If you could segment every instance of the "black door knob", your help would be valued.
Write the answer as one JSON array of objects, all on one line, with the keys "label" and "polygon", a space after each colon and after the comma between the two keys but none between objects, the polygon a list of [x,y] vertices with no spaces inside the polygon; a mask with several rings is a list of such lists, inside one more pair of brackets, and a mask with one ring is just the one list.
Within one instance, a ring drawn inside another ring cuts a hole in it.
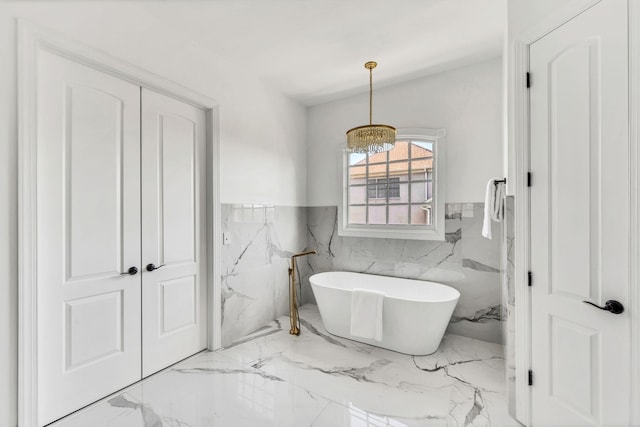
[{"label": "black door knob", "polygon": [[133,266],[132,266],[125,272],[120,274],[123,275],[135,275],[139,272],[138,271],[137,267]]},{"label": "black door knob", "polygon": [[149,263],[145,268],[147,271],[151,272],[160,268],[164,266],[164,264],[159,266],[155,266],[153,263]]},{"label": "black door knob", "polygon": [[618,301],[614,300],[607,300],[603,307],[599,306],[594,303],[587,301],[582,301],[585,303],[593,306],[597,308],[602,310],[611,312],[613,314],[620,314],[624,312],[624,308],[623,304]]}]

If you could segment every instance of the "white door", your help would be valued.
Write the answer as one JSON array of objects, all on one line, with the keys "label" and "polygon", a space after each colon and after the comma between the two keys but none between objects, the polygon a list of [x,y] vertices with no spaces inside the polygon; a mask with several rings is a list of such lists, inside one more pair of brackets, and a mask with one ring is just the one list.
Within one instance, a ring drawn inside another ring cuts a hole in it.
[{"label": "white door", "polygon": [[143,375],[147,376],[206,347],[206,276],[205,159],[206,120],[204,111],[166,96],[143,88],[142,93],[142,217],[142,240],[143,272],[142,277]]},{"label": "white door", "polygon": [[141,274],[125,274],[132,267],[140,268],[140,87],[41,50],[38,58],[37,101],[37,225],[38,424],[46,424],[141,378],[141,342],[140,338]]},{"label": "white door", "polygon": [[627,306],[629,290],[629,186],[627,2],[620,0],[604,0],[534,43],[530,50],[531,78],[531,267],[533,275],[532,300],[532,426],[628,426],[630,418],[630,317],[627,311],[617,314],[599,309],[585,302],[603,306],[607,300],[615,300]]}]

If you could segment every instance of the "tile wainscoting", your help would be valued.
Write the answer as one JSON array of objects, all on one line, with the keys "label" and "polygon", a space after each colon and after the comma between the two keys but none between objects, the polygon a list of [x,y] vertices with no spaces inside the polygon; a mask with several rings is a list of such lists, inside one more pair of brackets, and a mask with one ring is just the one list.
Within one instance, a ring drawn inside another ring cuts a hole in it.
[{"label": "tile wainscoting", "polygon": [[222,246],[221,262],[222,270],[222,344],[224,348],[235,340],[248,334],[288,312],[288,277],[289,259],[293,254],[303,251],[307,245],[307,208],[303,207],[277,206],[252,204],[222,204],[221,209],[222,229],[230,243]]},{"label": "tile wainscoting", "polygon": [[483,203],[446,204],[446,241],[427,241],[339,237],[337,231],[337,207],[291,207],[244,204],[222,204],[222,230],[229,238],[231,243],[222,246],[223,346],[227,346],[236,339],[254,331],[275,318],[288,313],[288,275],[289,259],[292,254],[305,250],[316,249],[318,254],[299,259],[302,302],[315,302],[308,281],[310,274],[326,271],[351,271],[435,281],[453,286],[461,292],[461,297],[448,329],[449,333],[500,343],[504,341],[501,323],[501,225],[493,224],[494,240],[482,238]]},{"label": "tile wainscoting", "polygon": [[307,213],[309,241],[308,249],[318,249],[319,255],[306,258],[307,266],[303,296],[305,302],[315,302],[307,279],[310,274],[327,271],[350,271],[440,282],[460,290],[461,296],[448,329],[449,333],[500,343],[502,339],[501,322],[501,276],[500,265],[501,229],[500,224],[493,223],[493,240],[482,238],[483,203],[446,204],[445,225],[446,241],[430,241],[391,239],[340,237],[337,232],[337,207],[309,207]]},{"label": "tile wainscoting", "polygon": [[515,416],[515,279],[515,256],[514,252],[515,234],[514,196],[507,196],[505,199],[505,214],[502,233],[502,268],[503,272],[502,277],[502,303],[503,309],[501,315],[503,326],[504,360],[506,384],[509,412],[513,416]]}]

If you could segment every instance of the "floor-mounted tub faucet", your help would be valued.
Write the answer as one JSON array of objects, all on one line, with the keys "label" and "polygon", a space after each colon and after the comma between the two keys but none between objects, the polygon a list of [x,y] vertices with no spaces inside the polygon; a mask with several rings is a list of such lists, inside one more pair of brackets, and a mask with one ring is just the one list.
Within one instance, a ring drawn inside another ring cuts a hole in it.
[{"label": "floor-mounted tub faucet", "polygon": [[291,257],[291,266],[288,270],[290,287],[289,291],[290,305],[290,320],[291,328],[289,333],[295,335],[300,335],[300,324],[298,312],[297,296],[295,283],[296,267],[296,258],[302,256],[313,254],[317,254],[317,251],[313,250],[296,254]]}]

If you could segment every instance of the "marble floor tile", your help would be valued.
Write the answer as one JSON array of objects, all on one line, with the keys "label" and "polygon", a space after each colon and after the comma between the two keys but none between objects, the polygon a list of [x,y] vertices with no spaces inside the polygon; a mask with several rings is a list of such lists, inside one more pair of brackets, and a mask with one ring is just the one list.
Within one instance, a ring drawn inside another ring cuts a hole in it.
[{"label": "marble floor tile", "polygon": [[411,356],[330,335],[324,328],[316,306],[307,304],[300,309],[302,331],[300,336],[289,335],[289,319],[283,316],[219,352],[203,352],[148,379],[56,423],[54,427],[106,426],[140,427],[185,426],[272,426],[313,427],[406,426],[520,426],[508,415],[505,391],[502,349],[500,345],[447,334],[438,351],[430,356]]},{"label": "marble floor tile", "polygon": [[103,427],[170,427],[225,426],[249,427],[256,426],[290,427],[309,426],[330,401],[311,392],[297,387],[265,372],[242,364],[217,353],[204,352],[131,387],[121,394],[107,399],[56,423],[54,427],[85,427],[90,426]]},{"label": "marble floor tile", "polygon": [[447,422],[445,419],[436,417],[427,417],[419,419],[409,419],[401,417],[390,417],[382,415],[378,415],[362,409],[353,404],[344,406],[331,402],[313,423],[310,427],[387,427],[440,426],[447,426]]}]

